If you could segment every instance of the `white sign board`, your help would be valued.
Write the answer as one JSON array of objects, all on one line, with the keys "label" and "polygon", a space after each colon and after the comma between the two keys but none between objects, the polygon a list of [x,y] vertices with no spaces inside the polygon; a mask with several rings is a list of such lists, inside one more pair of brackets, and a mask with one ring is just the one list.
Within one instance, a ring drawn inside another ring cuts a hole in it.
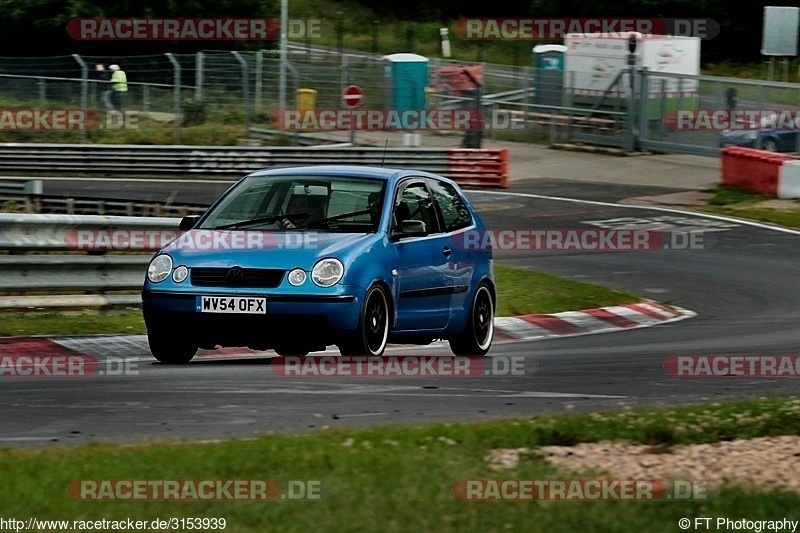
[{"label": "white sign board", "polygon": [[[620,72],[627,68],[628,46],[628,39],[620,37],[589,37],[578,34],[568,34],[565,39],[565,87],[567,91],[577,95],[600,95],[604,93]],[[700,72],[700,37],[681,37],[659,36],[658,38],[640,39],[635,52],[637,64],[640,68],[645,67],[653,74],[684,74],[696,77]],[[652,96],[657,96],[662,89],[668,93],[680,92],[688,95],[697,92],[698,84],[697,79],[663,76],[665,86],[661,82],[661,77],[651,76],[650,92]],[[608,96],[621,96],[627,93],[629,83],[626,78],[614,91],[609,91]]]},{"label": "white sign board", "polygon": [[764,6],[764,12],[761,54],[771,56],[796,56],[798,49],[798,27],[800,23],[800,7]]}]

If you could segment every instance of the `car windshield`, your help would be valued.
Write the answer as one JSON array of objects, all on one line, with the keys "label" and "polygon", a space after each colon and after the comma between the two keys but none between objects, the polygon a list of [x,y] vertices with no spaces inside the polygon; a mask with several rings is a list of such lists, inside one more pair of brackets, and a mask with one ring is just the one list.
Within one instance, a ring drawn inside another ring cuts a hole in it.
[{"label": "car windshield", "polygon": [[230,191],[208,215],[199,227],[205,229],[250,229],[284,231],[299,231],[303,230],[366,233],[377,232],[383,197],[384,182],[380,180],[344,177],[315,176],[249,177]]}]

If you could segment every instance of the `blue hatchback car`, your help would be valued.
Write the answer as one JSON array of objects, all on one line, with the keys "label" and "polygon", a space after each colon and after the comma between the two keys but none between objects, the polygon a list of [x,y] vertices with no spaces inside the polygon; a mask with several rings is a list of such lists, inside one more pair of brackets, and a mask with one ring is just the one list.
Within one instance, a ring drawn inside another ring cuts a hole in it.
[{"label": "blue hatchback car", "polygon": [[486,355],[492,344],[496,298],[491,245],[464,246],[486,231],[482,221],[456,183],[444,177],[420,171],[350,166],[312,166],[256,171],[237,182],[201,216],[187,216],[181,222],[182,233],[151,259],[142,291],[143,311],[151,353],[164,363],[187,363],[200,347],[245,346],[256,349],[274,349],[279,355],[303,355],[335,344],[343,355],[381,356],[388,342],[426,345],[436,339],[447,339],[456,355]]}]

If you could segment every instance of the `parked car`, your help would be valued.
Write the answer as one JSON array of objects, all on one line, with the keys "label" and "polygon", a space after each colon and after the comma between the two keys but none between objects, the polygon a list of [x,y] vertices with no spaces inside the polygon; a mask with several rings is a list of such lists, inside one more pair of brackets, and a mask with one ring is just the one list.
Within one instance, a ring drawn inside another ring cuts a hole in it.
[{"label": "parked car", "polygon": [[381,356],[388,342],[423,344],[445,338],[456,355],[486,355],[492,344],[496,298],[491,246],[463,247],[464,232],[485,232],[483,222],[455,182],[434,174],[410,170],[349,166],[311,166],[257,171],[237,182],[201,216],[186,216],[181,222],[182,234],[157,253],[150,262],[142,291],[143,309],[150,349],[155,358],[168,364],[189,362],[200,347],[237,346],[275,350],[282,355],[304,355],[335,344],[343,355]]},{"label": "parked car", "polygon": [[759,149],[774,152],[798,152],[798,132],[797,128],[777,129],[768,127],[767,122],[771,118],[765,115],[758,124],[752,124],[750,127],[726,130],[722,132],[720,139],[720,147],[737,146]]}]

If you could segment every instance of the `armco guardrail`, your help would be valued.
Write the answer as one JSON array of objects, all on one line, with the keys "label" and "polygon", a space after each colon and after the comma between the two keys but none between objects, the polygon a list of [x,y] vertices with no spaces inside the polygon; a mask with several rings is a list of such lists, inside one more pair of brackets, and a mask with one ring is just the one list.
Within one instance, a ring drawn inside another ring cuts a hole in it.
[{"label": "armco guardrail", "polygon": [[0,256],[0,291],[9,292],[48,291],[58,292],[63,291],[127,291],[140,289],[143,283],[148,262],[150,258],[150,254],[114,255],[16,255]]},{"label": "armco guardrail", "polygon": [[37,208],[37,200],[41,197],[43,189],[43,184],[41,180],[22,180],[0,179],[0,198],[4,201],[12,201],[19,202],[23,207],[26,212],[35,212]]},{"label": "armco guardrail", "polygon": [[13,252],[40,251],[153,251],[158,249],[169,240],[178,235],[178,226],[180,219],[160,217],[99,216],[87,215],[56,215],[0,213],[0,250]]},{"label": "armco guardrail", "polygon": [[508,187],[507,150],[485,149],[342,147],[260,147],[173,146],[53,144],[34,144],[2,143],[0,147],[0,172],[27,173],[58,173],[67,172],[75,174],[152,175],[234,176],[240,177],[249,172],[264,168],[319,164],[344,164],[410,168],[437,173],[451,178],[463,185],[474,186]]},{"label": "armco guardrail", "polygon": [[[0,309],[10,309],[48,307],[93,307],[137,305],[140,301],[138,294],[119,294],[120,291],[137,291],[141,288],[152,251],[157,250],[179,234],[179,218],[149,217],[53,215],[0,213],[0,249],[10,253],[0,255]],[[62,251],[85,252],[81,253],[50,253]],[[121,254],[103,253],[115,251],[126,252]],[[95,294],[79,294],[87,291]]]},{"label": "armco guardrail", "polygon": [[[192,214],[202,214],[208,209],[208,205],[187,204],[183,203],[175,204],[167,202],[131,201],[82,197],[64,197],[44,196],[36,199],[28,212],[52,214],[117,216],[132,216],[181,217]],[[0,197],[0,203],[4,199]]]}]

